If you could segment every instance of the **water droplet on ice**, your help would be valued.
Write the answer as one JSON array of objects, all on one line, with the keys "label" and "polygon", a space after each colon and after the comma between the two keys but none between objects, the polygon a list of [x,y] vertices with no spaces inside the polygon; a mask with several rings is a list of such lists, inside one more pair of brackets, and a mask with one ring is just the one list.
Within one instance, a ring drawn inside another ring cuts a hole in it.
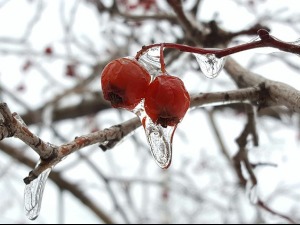
[{"label": "water droplet on ice", "polygon": [[211,79],[217,77],[223,68],[225,63],[225,57],[219,58],[218,58],[213,54],[198,54],[194,53],[194,54],[199,65],[203,73],[206,77]]},{"label": "water droplet on ice", "polygon": [[31,220],[35,220],[39,215],[41,207],[43,195],[44,190],[47,179],[51,171],[51,167],[42,173],[34,180],[25,186],[24,195],[24,207],[27,218]]}]

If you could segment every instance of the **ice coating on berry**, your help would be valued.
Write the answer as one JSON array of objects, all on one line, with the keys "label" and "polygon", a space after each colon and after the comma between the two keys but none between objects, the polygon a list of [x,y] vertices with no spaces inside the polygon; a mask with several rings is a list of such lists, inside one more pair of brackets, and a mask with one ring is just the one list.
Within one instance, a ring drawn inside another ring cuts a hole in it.
[{"label": "ice coating on berry", "polygon": [[150,75],[145,68],[138,63],[135,59],[125,58],[120,58],[110,62],[110,63],[106,65],[102,72],[101,79],[103,94],[104,98],[111,102],[112,107],[119,108],[123,108],[131,110],[145,97],[146,90],[150,83],[151,79]]},{"label": "ice coating on berry", "polygon": [[145,109],[147,114],[151,119],[154,123],[159,124],[163,127],[171,126],[175,126],[181,121],[184,116],[190,105],[190,97],[184,86],[184,83],[180,79],[180,78],[168,75],[161,75],[156,77],[154,81],[150,84],[146,93],[145,102]]}]

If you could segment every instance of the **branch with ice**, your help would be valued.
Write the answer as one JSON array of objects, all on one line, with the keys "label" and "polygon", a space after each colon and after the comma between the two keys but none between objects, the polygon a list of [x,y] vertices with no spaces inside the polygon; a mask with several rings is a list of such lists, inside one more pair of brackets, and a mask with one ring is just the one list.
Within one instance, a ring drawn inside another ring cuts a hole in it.
[{"label": "branch with ice", "polygon": [[[105,150],[109,149],[141,125],[140,121],[136,118],[129,120],[125,122],[100,131],[77,137],[71,142],[58,146],[46,142],[31,132],[16,113],[11,113],[11,112],[6,103],[0,103],[0,112],[3,118],[0,122],[0,134],[1,140],[12,136],[21,140],[33,149],[40,156],[41,160],[39,164],[30,174],[24,181],[28,184],[37,177],[45,170],[54,166],[62,160],[66,156],[82,148],[95,144],[100,144],[103,149]],[[236,90],[224,92],[206,93],[201,93],[197,95],[193,95],[191,98],[191,107],[203,107],[207,105],[223,104],[235,102],[253,101],[258,102],[260,101],[262,92],[262,86],[258,86],[256,87],[252,87]]]},{"label": "branch with ice", "polygon": [[24,194],[25,211],[28,218],[32,220],[36,219],[38,217],[41,206],[43,193],[47,179],[53,167],[68,155],[84,147],[98,143],[107,144],[110,142],[117,142],[140,126],[139,120],[136,118],[129,120],[123,123],[104,130],[74,138],[75,140],[61,146],[57,146],[47,143],[31,132],[19,116],[15,113],[12,114],[6,103],[0,103],[0,115],[4,118],[0,118],[0,140],[10,137],[15,137],[20,139],[38,153],[40,157],[40,160],[35,167],[24,180],[25,184],[26,184]]},{"label": "branch with ice", "polygon": [[[0,112],[3,118],[0,121],[0,135],[1,139],[7,138],[12,136],[18,138],[37,152],[40,156],[40,161],[24,180],[26,184],[25,191],[25,208],[28,218],[33,219],[37,218],[41,205],[42,196],[45,186],[47,178],[52,168],[70,154],[85,147],[95,144],[100,144],[100,146],[106,150],[114,146],[126,136],[131,133],[136,129],[142,125],[137,117],[121,124],[99,131],[78,137],[74,140],[61,146],[57,146],[44,141],[30,131],[20,117],[16,113],[12,113],[5,103],[0,103]],[[269,94],[266,94],[264,83],[257,86],[245,88],[226,92],[202,93],[191,97],[191,107],[204,107],[208,105],[215,105],[226,104],[236,102],[254,102],[259,105],[264,105]]]},{"label": "branch with ice", "polygon": [[[138,128],[141,124],[137,117],[125,122],[100,131],[77,137],[71,142],[58,146],[44,141],[30,131],[24,123],[20,122],[21,118],[15,113],[11,113],[9,107],[4,103],[0,103],[0,112],[3,117],[3,120],[0,124],[0,135],[1,139],[7,138],[12,136],[18,138],[33,149],[40,156],[41,160],[37,167],[30,172],[29,176],[24,179],[24,183],[28,184],[39,176],[45,170],[54,166],[69,154],[88,146],[95,144],[99,144],[105,150],[109,149],[119,142],[126,136]],[[191,96],[191,108],[198,107],[203,107],[209,105],[223,104],[235,102],[254,101],[260,103],[262,94],[265,91],[262,85],[256,87],[252,87],[236,90],[224,92],[206,93]]]},{"label": "branch with ice", "polygon": [[285,42],[278,39],[269,34],[267,30],[263,29],[259,29],[257,32],[259,40],[239,45],[232,47],[222,49],[210,48],[203,48],[180,44],[174,43],[159,43],[143,46],[141,50],[137,52],[135,57],[138,61],[148,50],[159,48],[165,48],[176,49],[183,52],[189,52],[194,54],[204,75],[209,78],[215,78],[220,72],[222,70],[225,63],[226,56],[228,56],[240,52],[257,48],[271,47],[282,51],[296,54],[300,55],[300,48],[299,41],[291,42]]}]

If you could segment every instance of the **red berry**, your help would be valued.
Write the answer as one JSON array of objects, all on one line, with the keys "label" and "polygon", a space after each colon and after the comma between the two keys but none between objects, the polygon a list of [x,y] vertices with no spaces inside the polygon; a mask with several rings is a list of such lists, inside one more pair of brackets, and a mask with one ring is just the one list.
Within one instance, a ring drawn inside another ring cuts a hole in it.
[{"label": "red berry", "polygon": [[25,90],[26,89],[24,84],[20,84],[17,88],[17,91],[21,92]]},{"label": "red berry", "polygon": [[145,108],[146,112],[151,119],[154,123],[159,124],[163,127],[171,126],[175,126],[181,121],[184,116],[190,105],[190,97],[184,86],[184,83],[178,78],[173,76],[167,75],[160,75],[151,83],[147,91],[145,99]]},{"label": "red berry", "polygon": [[25,72],[26,71],[33,65],[31,61],[29,60],[27,60],[22,67],[22,70]]},{"label": "red berry", "polygon": [[71,77],[75,77],[76,75],[76,65],[74,64],[68,64],[67,66],[66,64],[65,72],[66,76]]},{"label": "red berry", "polygon": [[140,65],[135,59],[124,58],[120,58],[110,62],[110,63],[106,65],[102,72],[101,81],[104,98],[109,101],[110,101],[112,106],[116,108],[124,108],[130,110],[134,109],[138,104],[145,96],[146,91],[151,81],[151,77],[145,68]]},{"label": "red berry", "polygon": [[53,51],[52,47],[49,46],[44,49],[44,53],[47,55],[51,55],[53,52]]}]

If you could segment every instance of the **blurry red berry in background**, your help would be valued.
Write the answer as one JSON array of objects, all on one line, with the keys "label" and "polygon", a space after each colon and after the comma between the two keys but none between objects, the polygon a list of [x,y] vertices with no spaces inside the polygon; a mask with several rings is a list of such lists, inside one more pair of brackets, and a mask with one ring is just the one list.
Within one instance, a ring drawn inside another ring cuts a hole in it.
[{"label": "blurry red berry in background", "polygon": [[144,7],[145,10],[149,10],[152,6],[156,6],[156,0],[139,0],[139,4]]},{"label": "blurry red berry in background", "polygon": [[75,77],[76,75],[76,65],[74,64],[68,64],[67,66],[66,64],[65,74],[70,77]]},{"label": "blurry red berry in background", "polygon": [[184,84],[180,78],[169,75],[161,75],[156,77],[149,87],[146,93],[145,102],[145,108],[147,115],[151,118],[154,123],[159,124],[163,127],[171,126],[175,126],[181,121],[184,116],[190,105],[190,96],[185,88]]},{"label": "blurry red berry in background", "polygon": [[29,60],[25,61],[25,62],[22,67],[22,69],[24,72],[28,70],[32,65],[32,62]]},{"label": "blurry red berry in background", "polygon": [[19,92],[25,91],[26,88],[24,84],[21,84],[17,86],[16,90]]},{"label": "blurry red berry in background", "polygon": [[110,101],[112,106],[116,108],[124,108],[130,110],[134,109],[138,104],[145,96],[146,91],[151,81],[151,77],[146,69],[138,63],[135,59],[124,58],[120,58],[110,62],[110,63],[106,65],[102,72],[101,81],[104,98],[109,101]]},{"label": "blurry red berry in background", "polygon": [[53,53],[53,48],[49,46],[44,49],[44,53],[47,55],[52,55]]},{"label": "blurry red berry in background", "polygon": [[157,5],[156,0],[138,0],[135,2],[131,2],[127,0],[119,0],[119,2],[118,3],[125,6],[128,10],[133,10],[137,8],[142,8],[146,11],[152,9],[150,8],[155,8],[153,9],[157,10]]}]

